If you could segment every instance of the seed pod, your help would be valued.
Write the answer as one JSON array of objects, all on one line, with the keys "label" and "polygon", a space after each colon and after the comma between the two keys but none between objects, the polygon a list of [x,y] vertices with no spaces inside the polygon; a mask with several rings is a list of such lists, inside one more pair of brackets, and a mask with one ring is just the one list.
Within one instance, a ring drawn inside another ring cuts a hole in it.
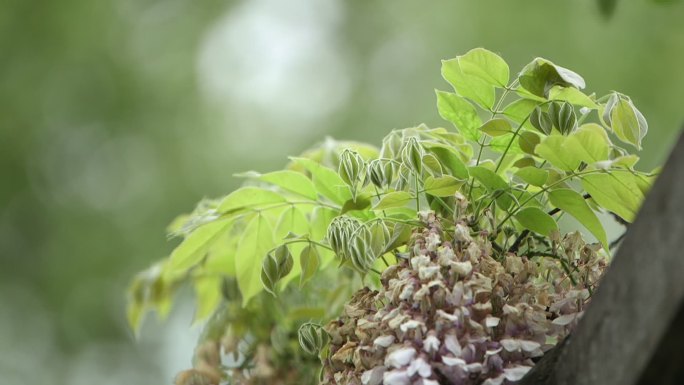
[{"label": "seed pod", "polygon": [[396,131],[392,131],[391,133],[384,138],[380,153],[380,158],[394,159],[398,158],[401,150],[402,144],[402,139],[400,134]]},{"label": "seed pod", "polygon": [[368,247],[372,253],[373,257],[377,258],[381,256],[387,245],[387,243],[390,239],[390,234],[389,230],[384,221],[378,220],[373,222],[368,225],[368,233],[370,237],[367,241]]},{"label": "seed pod", "polygon": [[387,179],[385,175],[385,168],[383,164],[382,159],[375,159],[370,161],[368,166],[366,179],[371,181],[377,188],[384,188],[387,184]]},{"label": "seed pod", "polygon": [[275,290],[277,282],[288,274],[292,270],[293,264],[293,259],[286,245],[282,245],[273,252],[268,254],[262,263],[261,280],[267,291],[274,295],[276,294],[276,290]]},{"label": "seed pod", "polygon": [[328,335],[323,329],[321,325],[316,324],[308,322],[308,323],[302,324],[298,330],[298,339],[300,345],[305,352],[311,355],[318,355],[321,351],[328,341]]},{"label": "seed pod", "polygon": [[363,226],[358,229],[353,235],[349,243],[348,248],[349,258],[353,266],[360,271],[365,272],[371,267],[375,259],[372,251],[369,247],[369,243],[371,239],[371,234],[367,227]]},{"label": "seed pod", "polygon": [[571,103],[565,102],[559,103],[553,102],[549,105],[548,114],[554,127],[555,127],[560,131],[562,135],[567,135],[573,131],[577,121],[574,109]]},{"label": "seed pod", "polygon": [[422,161],[423,151],[418,141],[415,137],[410,137],[406,142],[403,149],[401,154],[402,162],[413,171],[419,175],[422,171]]},{"label": "seed pod", "polygon": [[361,156],[357,152],[350,149],[345,149],[340,156],[340,162],[338,172],[343,181],[348,185],[353,188],[362,181],[360,180],[363,176],[363,172],[365,167],[365,162]]},{"label": "seed pod", "polygon": [[330,246],[337,256],[344,261],[349,260],[349,244],[353,235],[362,224],[358,219],[349,217],[345,215],[334,218],[328,228],[326,237]]},{"label": "seed pod", "polygon": [[545,134],[548,135],[550,134],[553,126],[553,124],[548,114],[542,110],[538,105],[530,115],[529,121],[536,129]]}]

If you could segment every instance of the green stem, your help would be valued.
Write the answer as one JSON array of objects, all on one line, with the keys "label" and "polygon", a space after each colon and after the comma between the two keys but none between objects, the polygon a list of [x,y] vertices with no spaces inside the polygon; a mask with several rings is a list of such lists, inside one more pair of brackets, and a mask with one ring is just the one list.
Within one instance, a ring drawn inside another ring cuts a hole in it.
[{"label": "green stem", "polygon": [[[504,159],[511,147],[513,142],[518,136],[520,131],[523,127],[525,123],[529,120],[532,112],[530,112],[520,124],[517,128],[503,153],[500,158],[494,171],[496,174],[500,168],[502,164]],[[539,107],[540,107],[551,102],[552,101],[547,101],[540,104]]]}]

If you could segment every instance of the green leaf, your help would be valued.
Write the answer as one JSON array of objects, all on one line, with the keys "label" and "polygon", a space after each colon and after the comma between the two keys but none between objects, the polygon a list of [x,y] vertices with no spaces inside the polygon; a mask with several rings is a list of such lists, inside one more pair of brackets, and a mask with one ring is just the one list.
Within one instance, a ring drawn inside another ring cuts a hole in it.
[{"label": "green leaf", "polygon": [[[317,241],[325,241],[328,227],[332,221],[339,213],[339,211],[324,207],[316,207],[311,216],[311,222],[310,239]],[[321,267],[325,267],[334,260],[335,256],[333,252],[327,249],[319,249],[319,254],[321,261]]]},{"label": "green leaf", "polygon": [[489,135],[495,137],[512,133],[512,128],[510,123],[508,120],[500,118],[495,118],[488,121],[481,126],[480,130]]},{"label": "green leaf", "polygon": [[603,226],[596,215],[581,195],[575,191],[570,189],[558,189],[553,190],[548,193],[550,203],[554,206],[566,212],[572,216],[590,232],[603,246],[607,251],[609,247],[607,236]]},{"label": "green leaf", "polygon": [[556,221],[548,214],[539,208],[535,207],[526,207],[516,213],[514,216],[519,223],[524,227],[530,230],[545,236],[550,236],[555,231],[559,230]]},{"label": "green leaf", "polygon": [[458,191],[464,183],[464,181],[455,178],[451,176],[447,176],[437,177],[428,176],[424,182],[424,188],[425,192],[431,195],[439,197],[447,197],[452,196]]},{"label": "green leaf", "polygon": [[543,169],[538,168],[534,166],[530,166],[528,167],[524,167],[520,169],[514,174],[526,183],[536,186],[541,187],[545,184],[548,178],[548,171]]},{"label": "green leaf", "polygon": [[408,203],[415,199],[410,193],[403,191],[398,191],[394,192],[391,192],[384,195],[377,204],[373,206],[373,210],[380,210],[388,208],[399,207],[403,207]]},{"label": "green leaf", "polygon": [[589,164],[609,159],[610,149],[610,141],[604,128],[597,124],[593,123],[589,123],[578,128],[574,133],[569,136],[565,142],[566,148],[582,161]]},{"label": "green leaf", "polygon": [[307,158],[291,157],[290,159],[296,164],[301,166],[311,173],[312,179],[318,193],[329,199],[333,202],[342,205],[348,200],[352,198],[351,192],[349,188],[335,171],[329,168],[324,166],[319,163]]},{"label": "green leaf", "polygon": [[550,61],[542,58],[537,58],[524,67],[519,76],[521,86],[535,96],[546,98],[549,91],[554,85],[560,85],[565,87],[570,86],[582,89],[585,87],[585,81],[580,75],[566,68],[556,65]]},{"label": "green leaf", "polygon": [[237,189],[222,200],[217,210],[220,213],[228,213],[248,208],[285,202],[286,200],[282,195],[272,191],[261,188],[250,186]]},{"label": "green leaf", "polygon": [[194,286],[196,299],[196,308],[193,322],[195,323],[203,320],[212,314],[221,302],[221,292],[220,288],[222,280],[222,277],[216,276],[214,277],[207,277],[195,280]]},{"label": "green leaf", "polygon": [[540,103],[536,101],[525,98],[516,100],[505,107],[503,111],[504,115],[509,118],[517,124],[521,124],[526,121],[532,112]]},{"label": "green leaf", "polygon": [[276,240],[283,240],[288,234],[293,233],[299,235],[304,235],[309,233],[310,225],[304,213],[297,207],[293,205],[282,212],[276,224],[274,231],[274,236]]},{"label": "green leaf", "polygon": [[582,186],[591,196],[594,201],[600,206],[605,209],[613,212],[628,222],[633,221],[639,209],[644,198],[644,193],[639,187],[636,180],[638,177],[628,172],[611,171],[606,173],[592,174],[582,176]]},{"label": "green leaf", "polygon": [[234,218],[226,220],[219,220],[200,226],[186,237],[181,244],[174,249],[169,258],[169,262],[165,268],[165,277],[171,277],[185,273],[186,271],[200,262],[205,258],[210,247],[226,233],[234,223]]},{"label": "green leaf", "polygon": [[348,213],[346,212],[357,210],[364,210],[369,207],[370,207],[371,203],[370,197],[366,195],[361,195],[356,197],[356,199],[351,199],[344,203],[340,214]]},{"label": "green leaf", "polygon": [[431,153],[434,154],[444,167],[455,177],[461,179],[465,179],[469,178],[469,175],[467,167],[463,161],[455,151],[449,148],[440,146],[431,146],[426,144],[426,146]]},{"label": "green leaf", "polygon": [[440,116],[444,119],[452,123],[459,131],[465,137],[472,140],[477,141],[480,136],[478,129],[482,124],[481,120],[472,104],[471,104],[462,97],[454,93],[445,92],[436,90],[437,100],[437,105]]},{"label": "green leaf", "polygon": [[578,89],[574,87],[566,87],[558,85],[554,85],[549,91],[549,99],[559,101],[566,101],[572,104],[577,106],[586,107],[592,109],[597,109],[598,107],[595,101]]},{"label": "green leaf", "polygon": [[[470,174],[488,190],[492,192],[499,190],[509,190],[510,188],[508,184],[501,176],[486,168],[481,166],[474,166],[469,168]],[[511,198],[506,193],[497,198],[497,202],[502,208],[507,209],[509,208],[512,202]]]},{"label": "green leaf", "polygon": [[288,170],[282,170],[263,174],[258,176],[257,179],[273,184],[293,193],[312,200],[316,200],[318,196],[313,182],[302,173]]},{"label": "green leaf", "polygon": [[268,220],[261,214],[257,214],[248,224],[239,242],[235,257],[236,271],[238,286],[241,292],[244,306],[248,303],[250,299],[260,292],[263,288],[261,281],[261,275],[262,261],[267,254],[275,245],[272,227]]},{"label": "green leaf", "polygon": [[300,255],[300,267],[301,271],[300,280],[300,287],[307,283],[313,276],[317,271],[319,267],[320,263],[320,257],[316,246],[309,244],[302,251]]},{"label": "green leaf", "polygon": [[637,149],[641,150],[641,141],[646,134],[648,127],[645,120],[639,111],[633,105],[631,101],[620,98],[614,106],[610,114],[611,118],[611,126],[613,130],[620,139],[625,142],[634,145]]},{"label": "green leaf", "polygon": [[519,140],[516,140],[516,136],[513,132],[493,138],[489,143],[489,146],[491,150],[498,153],[502,153],[507,150],[508,155],[522,154],[523,152],[519,145]]},{"label": "green leaf", "polygon": [[538,156],[550,162],[552,165],[565,171],[574,171],[579,167],[581,160],[578,155],[569,149],[566,145],[567,141],[565,137],[558,135],[553,135],[545,138],[535,147],[535,151]]},{"label": "green leaf", "polygon": [[509,80],[509,68],[507,63],[499,56],[492,52],[482,48],[475,48],[458,58],[462,72],[466,75],[471,75],[481,79],[492,85],[500,87],[506,87]]},{"label": "green leaf", "polygon": [[447,60],[442,60],[442,75],[445,80],[450,83],[458,94],[466,98],[471,100],[484,108],[492,110],[495,100],[495,91],[494,87],[481,79],[471,75],[464,74],[458,58]]},{"label": "green leaf", "polygon": [[519,134],[518,144],[522,152],[532,155],[536,155],[536,151],[535,153],[536,146],[540,143],[540,139],[539,135],[529,131],[524,131]]}]

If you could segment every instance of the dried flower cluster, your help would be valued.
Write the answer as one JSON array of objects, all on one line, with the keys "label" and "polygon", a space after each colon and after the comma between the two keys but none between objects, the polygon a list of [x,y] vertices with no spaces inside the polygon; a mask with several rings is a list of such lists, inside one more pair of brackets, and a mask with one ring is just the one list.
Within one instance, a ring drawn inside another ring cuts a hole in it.
[{"label": "dried flower cluster", "polygon": [[465,221],[458,221],[452,234],[445,233],[432,213],[422,213],[422,220],[426,226],[413,234],[410,252],[406,259],[384,271],[380,292],[364,288],[356,293],[346,307],[341,317],[329,323],[326,328],[331,338],[328,357],[324,361],[323,384],[366,385],[510,384],[520,380],[540,356],[567,335],[576,323],[606,265],[605,259],[597,253],[597,247],[585,244],[579,233],[572,233],[552,243],[558,256],[522,256],[494,251],[486,233],[472,234]]}]

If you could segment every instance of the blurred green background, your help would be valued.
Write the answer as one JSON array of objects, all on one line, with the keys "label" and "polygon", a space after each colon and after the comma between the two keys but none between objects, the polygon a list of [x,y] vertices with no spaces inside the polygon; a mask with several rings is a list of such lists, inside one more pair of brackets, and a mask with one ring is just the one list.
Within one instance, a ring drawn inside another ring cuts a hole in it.
[{"label": "blurred green background", "polygon": [[440,61],[481,45],[503,55],[515,72],[536,56],[543,56],[584,75],[590,92],[604,93],[615,88],[631,96],[651,124],[642,155],[645,170],[664,160],[684,120],[681,95],[684,88],[684,3],[661,5],[645,0],[620,0],[611,19],[602,17],[594,0],[452,0],[423,2],[388,0],[259,0],[229,1],[207,0],[3,0],[0,11],[0,384],[170,384],[176,371],[189,365],[196,331],[189,331],[192,307],[181,302],[164,325],[149,318],[137,343],[125,324],[125,287],[134,273],[169,253],[175,243],[167,241],[164,228],[177,214],[191,210],[198,199],[223,195],[240,183],[230,175],[249,169],[264,171],[282,166],[288,154],[296,154],[326,136],[376,142],[390,130],[419,124],[442,125],[435,108],[434,88],[448,89],[440,77]]}]

